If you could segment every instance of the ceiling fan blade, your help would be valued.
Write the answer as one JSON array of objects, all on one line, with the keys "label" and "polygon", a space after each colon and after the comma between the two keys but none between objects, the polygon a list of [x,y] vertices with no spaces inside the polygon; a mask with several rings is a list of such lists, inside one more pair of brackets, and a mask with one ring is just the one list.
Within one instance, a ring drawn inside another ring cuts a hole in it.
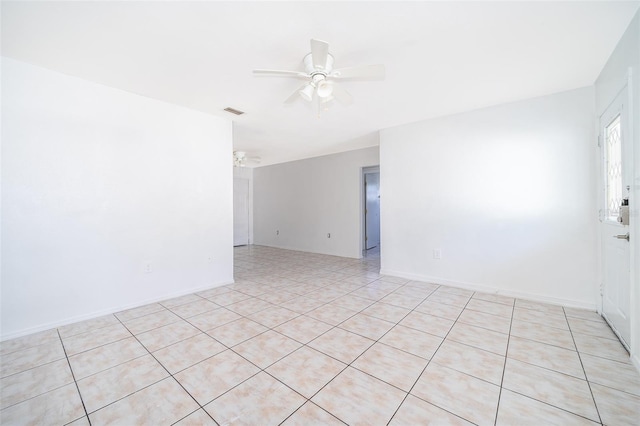
[{"label": "ceiling fan blade", "polygon": [[338,79],[384,79],[385,75],[385,66],[382,64],[376,64],[374,65],[369,65],[359,66],[337,69],[331,72],[330,77]]},{"label": "ceiling fan blade", "polygon": [[311,39],[310,42],[311,48],[311,52],[313,65],[315,69],[325,69],[326,67],[328,55],[328,50],[329,46],[327,42],[321,41],[322,40]]},{"label": "ceiling fan blade", "polygon": [[306,73],[297,71],[278,70],[262,69],[256,69],[252,72],[257,75],[278,76],[287,77],[302,78],[306,79],[310,77]]},{"label": "ceiling fan blade", "polygon": [[337,84],[333,83],[332,96],[339,102],[344,105],[351,105],[353,102],[353,98],[351,94]]},{"label": "ceiling fan blade", "polygon": [[305,84],[301,86],[292,93],[284,102],[286,104],[290,104],[297,100],[299,97],[300,99],[300,90],[304,89],[307,85],[307,83],[305,83]]}]

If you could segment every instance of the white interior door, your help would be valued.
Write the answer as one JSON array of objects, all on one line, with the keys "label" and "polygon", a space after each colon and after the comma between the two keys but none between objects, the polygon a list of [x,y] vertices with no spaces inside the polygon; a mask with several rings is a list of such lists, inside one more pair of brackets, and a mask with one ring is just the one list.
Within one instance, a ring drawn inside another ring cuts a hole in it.
[{"label": "white interior door", "polygon": [[365,214],[365,246],[367,250],[376,247],[380,244],[380,194],[379,189],[380,185],[380,175],[379,171],[374,173],[365,173],[365,195],[366,199]]},{"label": "white interior door", "polygon": [[631,141],[628,136],[629,122],[627,100],[628,93],[626,86],[600,118],[600,143],[602,156],[603,196],[603,205],[601,220],[603,274],[602,303],[603,315],[625,345],[629,348],[630,338],[630,299],[631,295],[629,226],[619,222],[621,203],[630,196],[631,172]]},{"label": "white interior door", "polygon": [[247,245],[249,244],[249,179],[234,178],[233,198],[234,218],[234,246]]}]

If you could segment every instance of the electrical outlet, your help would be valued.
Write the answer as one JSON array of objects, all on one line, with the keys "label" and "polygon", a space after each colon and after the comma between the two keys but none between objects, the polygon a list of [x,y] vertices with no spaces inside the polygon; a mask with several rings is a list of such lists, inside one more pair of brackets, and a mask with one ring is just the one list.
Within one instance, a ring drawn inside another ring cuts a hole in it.
[{"label": "electrical outlet", "polygon": [[327,238],[331,238],[331,234],[329,233],[327,233]]},{"label": "electrical outlet", "polygon": [[276,235],[279,235],[279,230],[276,230]]},{"label": "electrical outlet", "polygon": [[439,249],[433,249],[433,259],[435,259],[440,260],[442,257],[442,250],[438,248]]},{"label": "electrical outlet", "polygon": [[152,271],[152,265],[151,263],[147,263],[145,266],[145,273],[151,273]]},{"label": "electrical outlet", "polygon": [[211,255],[207,257],[207,261],[208,263],[212,263],[213,259],[213,258]]}]

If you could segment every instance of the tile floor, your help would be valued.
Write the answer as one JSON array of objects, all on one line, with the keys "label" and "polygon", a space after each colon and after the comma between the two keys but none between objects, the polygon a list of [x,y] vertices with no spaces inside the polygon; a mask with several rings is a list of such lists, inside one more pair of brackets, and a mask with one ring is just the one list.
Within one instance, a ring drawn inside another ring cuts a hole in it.
[{"label": "tile floor", "polygon": [[640,378],[619,342],[599,316],[592,312],[379,275],[379,255],[356,260],[254,246],[235,249],[236,283],[0,343],[0,420],[2,424],[100,425],[104,424],[195,425],[219,424],[284,425],[342,424],[393,425],[453,424],[504,425],[640,424]]}]

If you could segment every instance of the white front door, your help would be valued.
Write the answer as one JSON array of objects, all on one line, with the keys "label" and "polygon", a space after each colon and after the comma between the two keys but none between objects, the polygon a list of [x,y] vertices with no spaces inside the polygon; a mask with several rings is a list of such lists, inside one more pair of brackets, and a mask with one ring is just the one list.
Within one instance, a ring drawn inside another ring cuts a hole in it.
[{"label": "white front door", "polygon": [[603,182],[601,220],[603,275],[602,302],[602,314],[628,349],[630,342],[630,299],[631,295],[629,225],[620,222],[621,205],[627,202],[630,195],[631,176],[632,170],[631,141],[628,135],[629,130],[628,101],[628,91],[626,85],[600,119],[600,142],[602,158],[602,172]]}]

